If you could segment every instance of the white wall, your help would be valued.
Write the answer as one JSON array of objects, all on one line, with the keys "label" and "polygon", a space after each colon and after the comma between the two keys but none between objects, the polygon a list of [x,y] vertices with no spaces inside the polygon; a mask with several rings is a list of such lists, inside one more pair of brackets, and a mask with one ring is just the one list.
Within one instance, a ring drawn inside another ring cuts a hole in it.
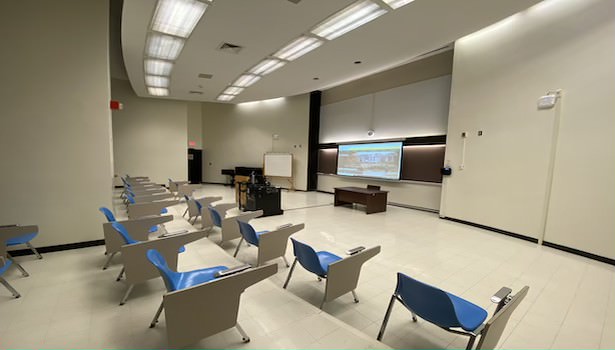
[{"label": "white wall", "polygon": [[200,102],[187,102],[187,122],[188,138],[188,142],[194,142],[195,144],[193,147],[189,143],[187,148],[202,149],[202,113],[201,111],[202,107]]},{"label": "white wall", "polygon": [[126,174],[137,176],[149,176],[152,181],[161,184],[166,184],[169,178],[176,180],[187,180],[187,169],[188,127],[187,123],[188,107],[189,102],[149,98],[142,98],[135,95],[128,81],[112,79],[112,93],[113,99],[122,101],[124,109],[113,111],[113,142],[115,174],[122,176]]},{"label": "white wall", "polygon": [[[545,240],[615,259],[615,186],[613,172],[615,165],[615,121],[613,117],[612,100],[615,90],[615,13],[612,1],[547,0],[527,10],[456,42],[446,159],[450,160],[454,170],[445,183],[440,214],[498,228],[540,239],[546,231]],[[550,90],[562,88],[564,96],[557,109],[537,110],[536,99]],[[464,170],[460,170],[463,131],[468,131]],[[477,130],[484,130],[484,136],[477,137]]]},{"label": "white wall", "polygon": [[[424,136],[443,135],[447,134],[448,105],[450,96],[451,75],[444,76],[402,86],[321,106],[320,143],[338,143],[356,141]],[[388,201],[414,207],[436,210],[440,208],[441,184],[436,184],[405,181],[397,182],[361,179],[319,174],[318,179],[318,190],[332,192],[334,187],[347,186],[364,186],[369,183],[379,185],[385,190],[389,190]],[[372,139],[366,135],[368,129],[375,130],[375,135]]]},{"label": "white wall", "polygon": [[[270,152],[293,153],[293,163],[294,185],[296,189],[307,190],[307,166],[309,111],[309,94],[295,96],[263,101],[239,104],[202,103],[203,123],[203,181],[222,183],[226,182],[226,176],[220,173],[221,169],[232,169],[236,166],[263,167],[263,153]],[[271,179],[273,184],[288,188],[290,183],[282,179]],[[280,135],[278,140],[273,140],[272,134]]]},{"label": "white wall", "polygon": [[[322,106],[321,110],[319,143],[332,143],[349,142],[373,139],[379,139],[402,138],[420,136],[445,135],[447,129],[448,107],[450,93],[451,75],[444,76],[349,99]],[[369,138],[366,134],[369,129],[375,130],[375,136]]]},{"label": "white wall", "polygon": [[100,206],[109,206],[111,202],[111,120],[109,108],[108,19],[109,1],[58,0],[54,1],[0,1],[0,30],[2,34],[2,53],[0,96],[2,106],[0,140],[2,170],[0,176],[2,199],[0,213],[0,223],[39,224],[40,233],[33,243],[38,246],[56,245],[102,239]]}]

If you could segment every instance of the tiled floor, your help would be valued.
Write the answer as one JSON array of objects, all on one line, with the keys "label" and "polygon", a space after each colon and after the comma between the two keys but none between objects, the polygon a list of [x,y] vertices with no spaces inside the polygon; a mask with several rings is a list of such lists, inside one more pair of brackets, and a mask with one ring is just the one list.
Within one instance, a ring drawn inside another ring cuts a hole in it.
[{"label": "tiled floor", "polygon": [[[321,193],[283,192],[284,215],[252,220],[257,229],[271,228],[289,222],[306,224],[306,228],[293,236],[320,250],[329,250],[340,255],[351,247],[382,245],[382,252],[364,265],[357,292],[360,302],[355,304],[349,294],[326,304],[321,313],[318,309],[325,285],[298,265],[286,292],[281,288],[289,269],[280,261],[277,275],[246,290],[242,299],[239,320],[253,341],[243,345],[236,331],[232,329],[206,339],[194,346],[216,348],[355,348],[384,347],[374,341],[395,283],[395,272],[400,271],[459,295],[493,312],[489,297],[502,286],[509,286],[515,291],[525,285],[531,286],[529,294],[512,316],[500,344],[504,348],[615,348],[615,267],[498,234],[439,219],[436,214],[389,206],[386,213],[365,215],[361,208],[333,207],[331,195]],[[153,280],[136,288],[128,303],[122,307],[116,306],[126,287],[114,279],[120,267],[118,262],[105,272],[100,269],[104,259],[101,247],[46,254],[44,260],[39,261],[30,256],[18,258],[32,275],[23,279],[14,268],[6,277],[24,296],[14,301],[6,291],[0,289],[0,348],[119,348],[153,348],[166,346],[164,317],[154,330],[147,327],[165,289],[161,280]],[[406,310],[397,303],[382,343],[395,348],[464,348],[466,339],[446,332],[424,321],[412,323]],[[190,244],[180,259],[180,270],[221,264],[232,265],[238,263],[230,256],[234,251],[236,242],[225,243],[222,247],[228,254],[218,248],[219,233],[215,232],[208,239]],[[229,187],[207,185],[195,196],[220,195],[230,202],[234,197]],[[249,263],[256,262],[256,247],[242,247],[237,259]],[[181,216],[184,205],[172,208],[177,220],[166,225],[171,229],[190,226]],[[289,245],[286,258],[292,262],[292,249]]]}]

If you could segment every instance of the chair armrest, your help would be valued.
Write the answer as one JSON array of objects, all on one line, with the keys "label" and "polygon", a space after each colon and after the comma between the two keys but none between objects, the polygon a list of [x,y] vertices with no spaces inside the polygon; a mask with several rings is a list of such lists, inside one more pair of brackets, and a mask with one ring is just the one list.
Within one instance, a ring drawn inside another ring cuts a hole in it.
[{"label": "chair armrest", "polygon": [[237,207],[237,204],[235,203],[221,203],[214,206],[212,207],[220,213],[223,218],[226,216],[226,212]]},{"label": "chair armrest", "polygon": [[269,232],[261,234],[259,238],[259,245],[257,263],[259,266],[272,259],[285,256],[286,250],[287,250],[288,240],[291,235],[305,228],[304,222],[300,224],[283,227]]},{"label": "chair armrest", "polygon": [[163,238],[177,235],[182,234],[188,233],[188,230],[181,230],[177,231],[167,232],[158,236],[158,238]]},{"label": "chair armrest", "polygon": [[348,256],[331,264],[330,263],[327,278],[327,282],[325,292],[325,301],[330,301],[355,289],[357,286],[362,266],[365,262],[381,252],[381,246],[376,246]]},{"label": "chair armrest", "polygon": [[235,267],[224,270],[223,270],[216,272],[214,276],[215,278],[219,278],[229,276],[237,273],[242,272],[252,267],[250,266],[252,265],[246,264]]},{"label": "chair armrest", "polygon": [[205,208],[213,203],[217,201],[222,200],[222,197],[220,196],[214,196],[210,197],[204,197],[196,199],[194,200],[198,202]]},{"label": "chair armrest", "polygon": [[239,215],[226,217],[222,219],[221,228],[221,234],[222,242],[231,240],[242,237],[239,229],[239,225],[236,220],[241,220],[247,222],[250,220],[263,214],[262,209],[257,211],[240,213]]},{"label": "chair armrest", "polygon": [[134,195],[134,199],[136,203],[147,203],[174,198],[174,195],[170,193],[162,193],[160,194],[138,195]]},{"label": "chair armrest", "polygon": [[353,248],[346,251],[346,254],[349,255],[353,255],[362,251],[366,249],[365,248],[364,246],[360,246]]},{"label": "chair armrest", "polygon": [[[168,215],[162,216],[156,215],[121,221],[117,221],[124,226],[133,239],[140,241],[147,241],[150,233],[149,231],[151,227],[165,222],[169,222],[173,220],[173,215]],[[103,223],[103,232],[105,241],[105,245],[107,253],[119,252],[125,243],[123,239],[112,226],[112,223]]]},{"label": "chair armrest", "polygon": [[[39,230],[37,225],[18,226],[17,225],[11,226],[0,227],[0,242],[4,242],[9,239],[21,236],[25,234],[33,233]],[[5,243],[1,245],[6,245]]]},{"label": "chair armrest", "polygon": [[277,273],[277,265],[273,265],[251,268],[235,274],[213,280],[196,286],[168,293],[163,296],[163,301],[169,346],[173,348],[189,346],[201,339],[220,332],[236,325],[241,295],[245,289]]},{"label": "chair armrest", "polygon": [[177,269],[178,252],[179,248],[186,244],[205,237],[205,231],[197,231],[178,235],[121,246],[122,259],[124,264],[126,276],[126,283],[133,284],[143,282],[150,279],[160,277],[158,270],[148,260],[146,254],[148,250],[154,249],[160,252],[167,262],[169,268],[176,271]]},{"label": "chair armrest", "polygon": [[135,219],[141,217],[155,215],[159,215],[162,209],[179,203],[179,200],[166,200],[162,201],[157,201],[146,203],[141,203],[129,204],[127,208],[129,219]]}]

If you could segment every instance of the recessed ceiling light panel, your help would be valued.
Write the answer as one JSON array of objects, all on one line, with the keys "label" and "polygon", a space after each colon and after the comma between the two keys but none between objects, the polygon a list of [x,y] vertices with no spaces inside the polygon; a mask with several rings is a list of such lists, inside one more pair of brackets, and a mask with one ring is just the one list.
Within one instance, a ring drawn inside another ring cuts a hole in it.
[{"label": "recessed ceiling light panel", "polygon": [[264,60],[250,70],[249,73],[257,75],[265,75],[270,73],[276,70],[281,67],[285,64],[285,62],[277,59],[264,59]]},{"label": "recessed ceiling light panel", "polygon": [[146,59],[144,62],[146,74],[151,75],[165,76],[169,76],[173,67],[172,63],[167,61],[156,59]]},{"label": "recessed ceiling light panel", "polygon": [[230,86],[221,93],[224,95],[237,95],[241,93],[244,89],[245,88],[240,87]]},{"label": "recessed ceiling light panel", "polygon": [[312,37],[306,36],[302,36],[284,47],[278,51],[273,55],[274,57],[290,61],[294,60],[300,57],[317,48],[323,44],[322,40]]},{"label": "recessed ceiling light panel", "polygon": [[196,0],[158,0],[152,23],[152,29],[159,32],[176,36],[187,38],[192,32],[206,10],[209,4]]},{"label": "recessed ceiling light panel", "polygon": [[383,0],[386,4],[390,6],[394,9],[396,9],[410,3],[414,1],[415,0]]},{"label": "recessed ceiling light panel", "polygon": [[158,76],[146,75],[145,77],[146,85],[150,87],[160,87],[167,88],[169,87],[169,83],[170,81],[168,77],[164,76]]},{"label": "recessed ceiling light panel", "polygon": [[245,74],[241,76],[232,84],[234,86],[241,87],[245,88],[250,86],[257,82],[262,77],[255,75],[249,74]]},{"label": "recessed ceiling light panel", "polygon": [[169,95],[169,91],[167,88],[149,87],[148,88],[148,93],[153,96],[167,96]]},{"label": "recessed ceiling light panel", "polygon": [[229,101],[235,98],[235,96],[233,95],[228,95],[222,94],[217,97],[218,102],[219,101],[225,101],[223,102]]},{"label": "recessed ceiling light panel", "polygon": [[370,0],[362,0],[355,3],[338,12],[315,27],[311,32],[312,33],[318,36],[331,40],[336,38],[371,21],[387,12],[386,10],[376,3]]},{"label": "recessed ceiling light panel", "polygon": [[146,46],[146,55],[150,57],[168,60],[176,60],[178,57],[184,45],[184,40],[179,38],[167,35],[155,33],[150,33]]}]

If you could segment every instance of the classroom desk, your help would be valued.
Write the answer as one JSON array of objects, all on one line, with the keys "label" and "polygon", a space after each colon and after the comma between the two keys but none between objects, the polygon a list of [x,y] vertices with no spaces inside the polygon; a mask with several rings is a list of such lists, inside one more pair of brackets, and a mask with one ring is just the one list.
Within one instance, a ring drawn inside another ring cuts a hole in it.
[{"label": "classroom desk", "polygon": [[356,187],[335,187],[334,206],[338,206],[346,204],[358,203],[366,206],[366,214],[382,212],[386,211],[387,199],[387,195],[388,191]]}]

